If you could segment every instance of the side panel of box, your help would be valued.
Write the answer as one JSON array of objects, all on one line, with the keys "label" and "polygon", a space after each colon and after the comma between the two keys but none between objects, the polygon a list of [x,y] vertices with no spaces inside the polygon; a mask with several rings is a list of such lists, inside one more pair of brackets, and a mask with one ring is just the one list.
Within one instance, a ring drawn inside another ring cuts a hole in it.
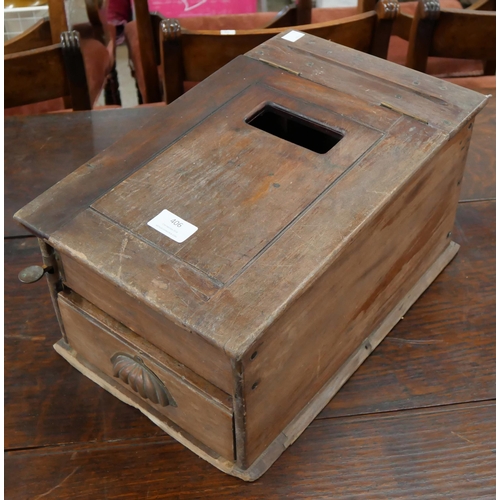
[{"label": "side panel of box", "polygon": [[245,427],[244,431],[245,459],[240,465],[249,466],[309,402],[342,365],[394,308],[449,245],[471,130],[465,127],[445,147],[441,152],[419,170],[380,213],[366,223],[360,232],[342,250],[328,270],[305,292],[247,352],[243,360],[243,396],[245,404]]}]

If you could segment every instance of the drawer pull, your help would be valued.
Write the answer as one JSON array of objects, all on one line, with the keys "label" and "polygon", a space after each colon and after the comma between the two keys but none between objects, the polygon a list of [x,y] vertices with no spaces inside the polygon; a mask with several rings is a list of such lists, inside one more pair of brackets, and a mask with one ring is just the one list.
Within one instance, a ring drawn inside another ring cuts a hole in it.
[{"label": "drawer pull", "polygon": [[153,403],[158,404],[164,407],[169,406],[177,407],[177,405],[160,379],[147,367],[144,364],[140,358],[121,353],[117,353],[111,359],[113,366],[113,376],[119,378],[145,399],[149,399]]}]

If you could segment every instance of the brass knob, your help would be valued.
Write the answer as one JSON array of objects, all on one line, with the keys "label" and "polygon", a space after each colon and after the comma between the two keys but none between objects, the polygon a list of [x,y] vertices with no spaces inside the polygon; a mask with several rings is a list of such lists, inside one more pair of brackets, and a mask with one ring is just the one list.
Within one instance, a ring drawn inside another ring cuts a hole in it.
[{"label": "brass knob", "polygon": [[29,266],[21,271],[18,275],[18,279],[23,283],[27,284],[34,283],[38,281],[42,278],[45,273],[52,272],[53,268],[46,266]]}]

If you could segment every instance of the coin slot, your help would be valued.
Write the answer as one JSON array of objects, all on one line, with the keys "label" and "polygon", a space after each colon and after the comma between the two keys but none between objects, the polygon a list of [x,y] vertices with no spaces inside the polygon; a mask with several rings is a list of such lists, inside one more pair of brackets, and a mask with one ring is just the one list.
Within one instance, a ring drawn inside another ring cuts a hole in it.
[{"label": "coin slot", "polygon": [[267,104],[255,114],[245,121],[250,125],[275,136],[319,154],[324,154],[331,150],[342,138],[342,134],[299,116],[294,114],[289,111],[271,104]]}]

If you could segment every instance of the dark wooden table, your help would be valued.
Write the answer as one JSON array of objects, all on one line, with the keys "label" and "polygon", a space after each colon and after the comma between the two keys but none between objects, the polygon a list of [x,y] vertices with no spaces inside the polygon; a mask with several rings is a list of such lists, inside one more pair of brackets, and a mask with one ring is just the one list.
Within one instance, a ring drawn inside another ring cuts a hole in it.
[{"label": "dark wooden table", "polygon": [[110,499],[197,498],[208,499],[387,498],[460,499],[494,498],[495,376],[495,100],[494,96],[476,121],[453,238],[462,246],[457,256],[291,448],[286,451],[265,476],[252,485],[222,474],[166,435],[138,411],[122,403],[74,370],[51,347],[61,337],[44,280],[28,287],[17,282],[17,272],[26,266],[40,263],[37,241],[11,220],[13,212],[159,110],[151,108],[6,119],[5,124],[5,490],[6,499]]}]

